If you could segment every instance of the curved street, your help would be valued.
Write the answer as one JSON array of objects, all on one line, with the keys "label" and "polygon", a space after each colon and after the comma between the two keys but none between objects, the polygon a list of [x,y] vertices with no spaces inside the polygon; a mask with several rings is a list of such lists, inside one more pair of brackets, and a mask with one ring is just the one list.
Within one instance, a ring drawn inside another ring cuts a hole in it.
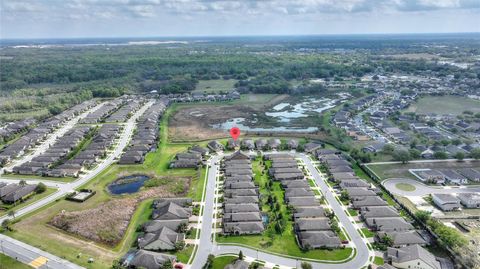
[{"label": "curved street", "polygon": [[[217,164],[224,155],[215,156],[210,159],[210,166],[208,174],[208,180],[206,184],[205,206],[201,224],[201,232],[198,244],[198,249],[192,264],[189,265],[190,268],[201,268],[206,262],[209,254],[219,255],[226,254],[238,254],[240,250],[248,257],[283,267],[294,268],[298,267],[302,259],[291,258],[260,251],[255,249],[231,244],[227,245],[223,244],[217,244],[213,242],[214,238],[212,224],[213,226],[215,199],[215,186],[219,168]],[[339,224],[344,227],[351,240],[351,246],[355,248],[356,252],[354,257],[348,261],[343,263],[324,263],[307,260],[315,269],[357,269],[368,265],[370,257],[375,254],[368,249],[366,240],[358,233],[356,226],[345,212],[342,205],[338,202],[309,157],[304,154],[298,153],[293,156],[301,159],[306,165],[307,170],[321,190],[332,209],[339,219]]]},{"label": "curved street", "polygon": [[[480,192],[480,186],[435,186],[427,185],[423,183],[416,180],[403,178],[393,178],[391,179],[387,179],[384,181],[382,183],[386,189],[388,189],[391,193],[396,194],[402,196],[423,196],[436,193],[439,194],[465,193],[474,192]],[[415,187],[415,190],[408,191],[400,189],[396,184],[407,184]]]}]

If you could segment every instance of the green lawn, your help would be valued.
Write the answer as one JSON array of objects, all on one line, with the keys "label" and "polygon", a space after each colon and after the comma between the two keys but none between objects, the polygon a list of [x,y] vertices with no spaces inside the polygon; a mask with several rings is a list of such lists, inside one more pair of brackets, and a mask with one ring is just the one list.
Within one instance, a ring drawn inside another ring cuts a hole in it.
[{"label": "green lawn", "polygon": [[394,186],[397,186],[395,187],[401,190],[406,191],[407,191],[411,192],[416,190],[416,187],[410,184],[406,183],[398,183]]},{"label": "green lawn", "polygon": [[[350,256],[352,249],[348,248],[344,249],[326,250],[316,250],[304,251],[300,249],[296,241],[295,234],[293,230],[293,221],[288,217],[286,223],[284,230],[281,234],[276,233],[273,225],[269,225],[264,232],[260,235],[232,236],[227,236],[217,235],[216,240],[220,243],[237,243],[281,254],[306,258],[336,261],[345,259]],[[268,161],[264,163],[258,158],[252,162],[252,168],[255,175],[255,183],[259,185],[260,193],[265,196],[270,192],[265,186],[270,179],[267,172],[271,162]],[[273,182],[271,191],[277,198],[281,206],[279,212],[285,216],[291,216],[291,213],[284,201],[284,191],[281,186],[281,182]],[[262,203],[262,211],[269,213],[271,209],[267,203]]]},{"label": "green lawn", "polygon": [[350,208],[349,207],[348,212],[352,217],[357,216],[358,216],[358,211]]},{"label": "green lawn", "polygon": [[196,86],[194,92],[204,92],[211,93],[226,92],[230,91],[234,88],[234,84],[238,81],[234,79],[223,80],[225,79],[217,79],[215,80],[200,80]]},{"label": "green lawn", "polygon": [[10,257],[0,253],[0,269],[29,269],[33,268],[28,265],[22,263]]},{"label": "green lawn", "polygon": [[370,231],[368,228],[361,228],[361,230],[363,233],[367,238],[371,238],[375,236],[375,232]]},{"label": "green lawn", "polygon": [[285,231],[282,235],[273,234],[269,236],[257,235],[233,236],[217,236],[216,239],[218,243],[233,243],[242,244],[267,251],[280,254],[294,256],[302,258],[317,259],[322,260],[337,261],[347,259],[353,253],[351,248],[328,250],[319,249],[307,251],[302,251],[298,246],[296,242],[293,230]]},{"label": "green lawn", "polygon": [[384,264],[384,260],[383,257],[375,256],[374,260],[374,264],[378,265],[382,265]]},{"label": "green lawn", "polygon": [[187,263],[193,251],[194,247],[193,245],[187,245],[183,250],[172,252],[169,254],[176,255],[177,259],[177,261],[184,263]]},{"label": "green lawn", "polygon": [[239,258],[236,256],[223,256],[219,257],[215,257],[212,264],[212,269],[224,269],[225,267],[226,266],[236,261]]},{"label": "green lawn", "polygon": [[9,210],[17,211],[22,208],[31,204],[48,196],[56,192],[56,189],[52,188],[47,188],[45,192],[39,194],[35,194],[25,201],[16,205],[10,205],[4,204],[0,206],[0,216],[7,214]]},{"label": "green lawn", "polygon": [[428,96],[420,99],[414,104],[409,107],[406,111],[410,112],[414,112],[418,114],[426,114],[430,113],[445,114],[449,114],[460,115],[464,111],[468,110],[475,113],[480,111],[480,101],[464,97],[454,96]]}]

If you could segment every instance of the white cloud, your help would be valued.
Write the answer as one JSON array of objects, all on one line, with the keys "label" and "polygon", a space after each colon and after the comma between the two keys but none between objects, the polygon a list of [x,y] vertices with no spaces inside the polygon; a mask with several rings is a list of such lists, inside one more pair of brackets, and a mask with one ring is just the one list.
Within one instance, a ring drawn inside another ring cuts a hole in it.
[{"label": "white cloud", "polygon": [[[274,33],[289,29],[297,29],[301,25],[302,29],[320,29],[329,20],[330,28],[324,28],[329,31],[335,29],[335,25],[347,21],[352,22],[352,30],[363,26],[355,22],[371,20],[371,29],[388,26],[380,21],[375,21],[374,18],[396,18],[407,20],[413,16],[419,16],[418,19],[429,20],[429,14],[449,14],[451,20],[463,20],[462,15],[471,21],[475,19],[480,20],[480,0],[64,0],[0,0],[2,22],[6,22],[1,35],[10,36],[19,34],[28,35],[28,30],[21,33],[19,29],[44,26],[43,32],[48,32],[49,28],[54,29],[59,22],[66,31],[70,28],[87,33],[96,33],[96,25],[115,28],[120,32],[129,30],[120,26],[126,21],[133,25],[144,26],[145,31],[150,29],[151,35],[160,35],[169,33],[180,35],[184,33],[189,34],[193,31],[199,33],[217,33],[217,28],[223,31],[235,31],[229,34],[241,33],[246,34],[242,31]],[[426,21],[424,25],[431,25],[432,31],[441,26]],[[466,26],[470,30],[475,30],[473,22]],[[405,21],[397,21],[401,29],[401,24],[410,25]],[[33,25],[37,19],[45,24]],[[409,29],[405,26],[405,31],[415,31],[415,28]],[[397,29],[397,25],[387,24],[391,27]],[[281,25],[282,29],[277,29],[274,25]]]}]

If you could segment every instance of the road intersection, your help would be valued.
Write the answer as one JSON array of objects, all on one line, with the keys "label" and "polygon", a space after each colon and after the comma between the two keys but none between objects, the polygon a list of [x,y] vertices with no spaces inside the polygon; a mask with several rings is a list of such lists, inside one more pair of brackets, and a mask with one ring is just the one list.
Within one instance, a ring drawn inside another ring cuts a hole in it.
[{"label": "road intersection", "polygon": [[[362,237],[355,222],[346,212],[343,206],[336,198],[333,192],[325,181],[325,176],[318,171],[310,157],[302,153],[290,153],[304,163],[309,176],[314,180],[331,208],[338,218],[341,225],[351,240],[349,244],[354,250],[351,256],[344,261],[322,261],[320,256],[317,260],[300,258],[272,253],[242,245],[228,244],[217,244],[215,240],[216,186],[219,173],[219,162],[226,155],[222,154],[212,156],[208,162],[209,165],[201,209],[202,215],[199,219],[199,234],[196,239],[197,243],[196,250],[186,268],[202,268],[210,254],[216,255],[237,254],[241,250],[248,259],[264,261],[269,264],[277,265],[281,268],[297,268],[302,261],[307,261],[316,269],[357,269],[367,266],[374,256],[374,252],[368,248],[366,239]],[[39,201],[18,210],[16,216],[22,216],[50,203],[62,197],[90,180],[114,162],[116,158],[120,156],[123,150],[127,146],[135,127],[135,120],[153,103],[149,103],[138,111],[127,122],[115,150],[100,164],[94,169],[83,175],[75,181],[70,183],[58,183],[50,181],[34,180],[26,180],[31,183],[44,182],[47,186],[58,188],[57,192]],[[1,252],[27,264],[39,261],[47,261],[34,268],[73,269],[78,269],[82,267],[11,238],[0,234]],[[0,222],[11,217],[5,216],[0,218]],[[12,179],[0,178],[0,181],[12,181]]]},{"label": "road intersection", "polygon": [[[15,217],[19,217],[34,211],[54,201],[63,197],[89,181],[111,165],[121,154],[130,141],[136,125],[136,121],[154,102],[148,102],[131,117],[125,124],[114,151],[109,154],[100,164],[93,169],[82,175],[76,180],[70,183],[53,183],[52,181],[32,180],[26,180],[27,183],[34,183],[43,182],[48,186],[58,188],[56,192],[48,196],[43,199],[17,210]],[[68,269],[77,269],[82,267],[50,254],[46,255],[44,251],[8,237],[4,235],[0,235],[0,239],[3,247],[0,250],[2,253],[28,264],[34,261],[40,257],[46,257],[46,262],[34,268]],[[11,216],[4,216],[0,218],[0,223],[7,219],[11,219]],[[10,178],[0,178],[0,181],[8,181],[13,182]],[[29,154],[27,158],[31,158]]]},{"label": "road intersection", "polygon": [[323,175],[319,173],[312,161],[307,155],[301,153],[297,153],[293,155],[300,159],[305,163],[307,171],[313,178],[317,184],[348,235],[351,239],[351,246],[355,248],[351,256],[345,261],[340,261],[336,263],[325,261],[320,262],[322,257],[317,260],[309,259],[305,259],[272,253],[242,245],[234,244],[218,244],[214,241],[214,237],[215,203],[215,191],[219,168],[218,162],[224,157],[224,153],[213,157],[209,161],[210,165],[207,177],[204,213],[200,224],[201,230],[200,237],[198,243],[198,249],[193,261],[188,267],[193,269],[202,268],[206,262],[209,254],[219,255],[232,254],[236,255],[241,251],[249,260],[259,260],[271,264],[277,265],[281,268],[299,268],[301,261],[308,261],[315,269],[358,269],[368,265],[375,253],[367,247],[367,241],[359,232],[359,228],[355,223],[351,217],[346,214],[344,208],[335,197],[327,184],[325,183]]}]

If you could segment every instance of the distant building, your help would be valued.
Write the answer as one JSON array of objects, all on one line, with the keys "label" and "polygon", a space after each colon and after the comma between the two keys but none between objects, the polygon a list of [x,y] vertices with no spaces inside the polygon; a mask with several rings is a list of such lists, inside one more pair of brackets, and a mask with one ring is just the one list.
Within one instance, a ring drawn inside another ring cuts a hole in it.
[{"label": "distant building", "polygon": [[454,196],[450,194],[432,194],[432,199],[435,205],[439,207],[441,210],[446,211],[450,211],[457,210],[461,208],[460,200]]}]

